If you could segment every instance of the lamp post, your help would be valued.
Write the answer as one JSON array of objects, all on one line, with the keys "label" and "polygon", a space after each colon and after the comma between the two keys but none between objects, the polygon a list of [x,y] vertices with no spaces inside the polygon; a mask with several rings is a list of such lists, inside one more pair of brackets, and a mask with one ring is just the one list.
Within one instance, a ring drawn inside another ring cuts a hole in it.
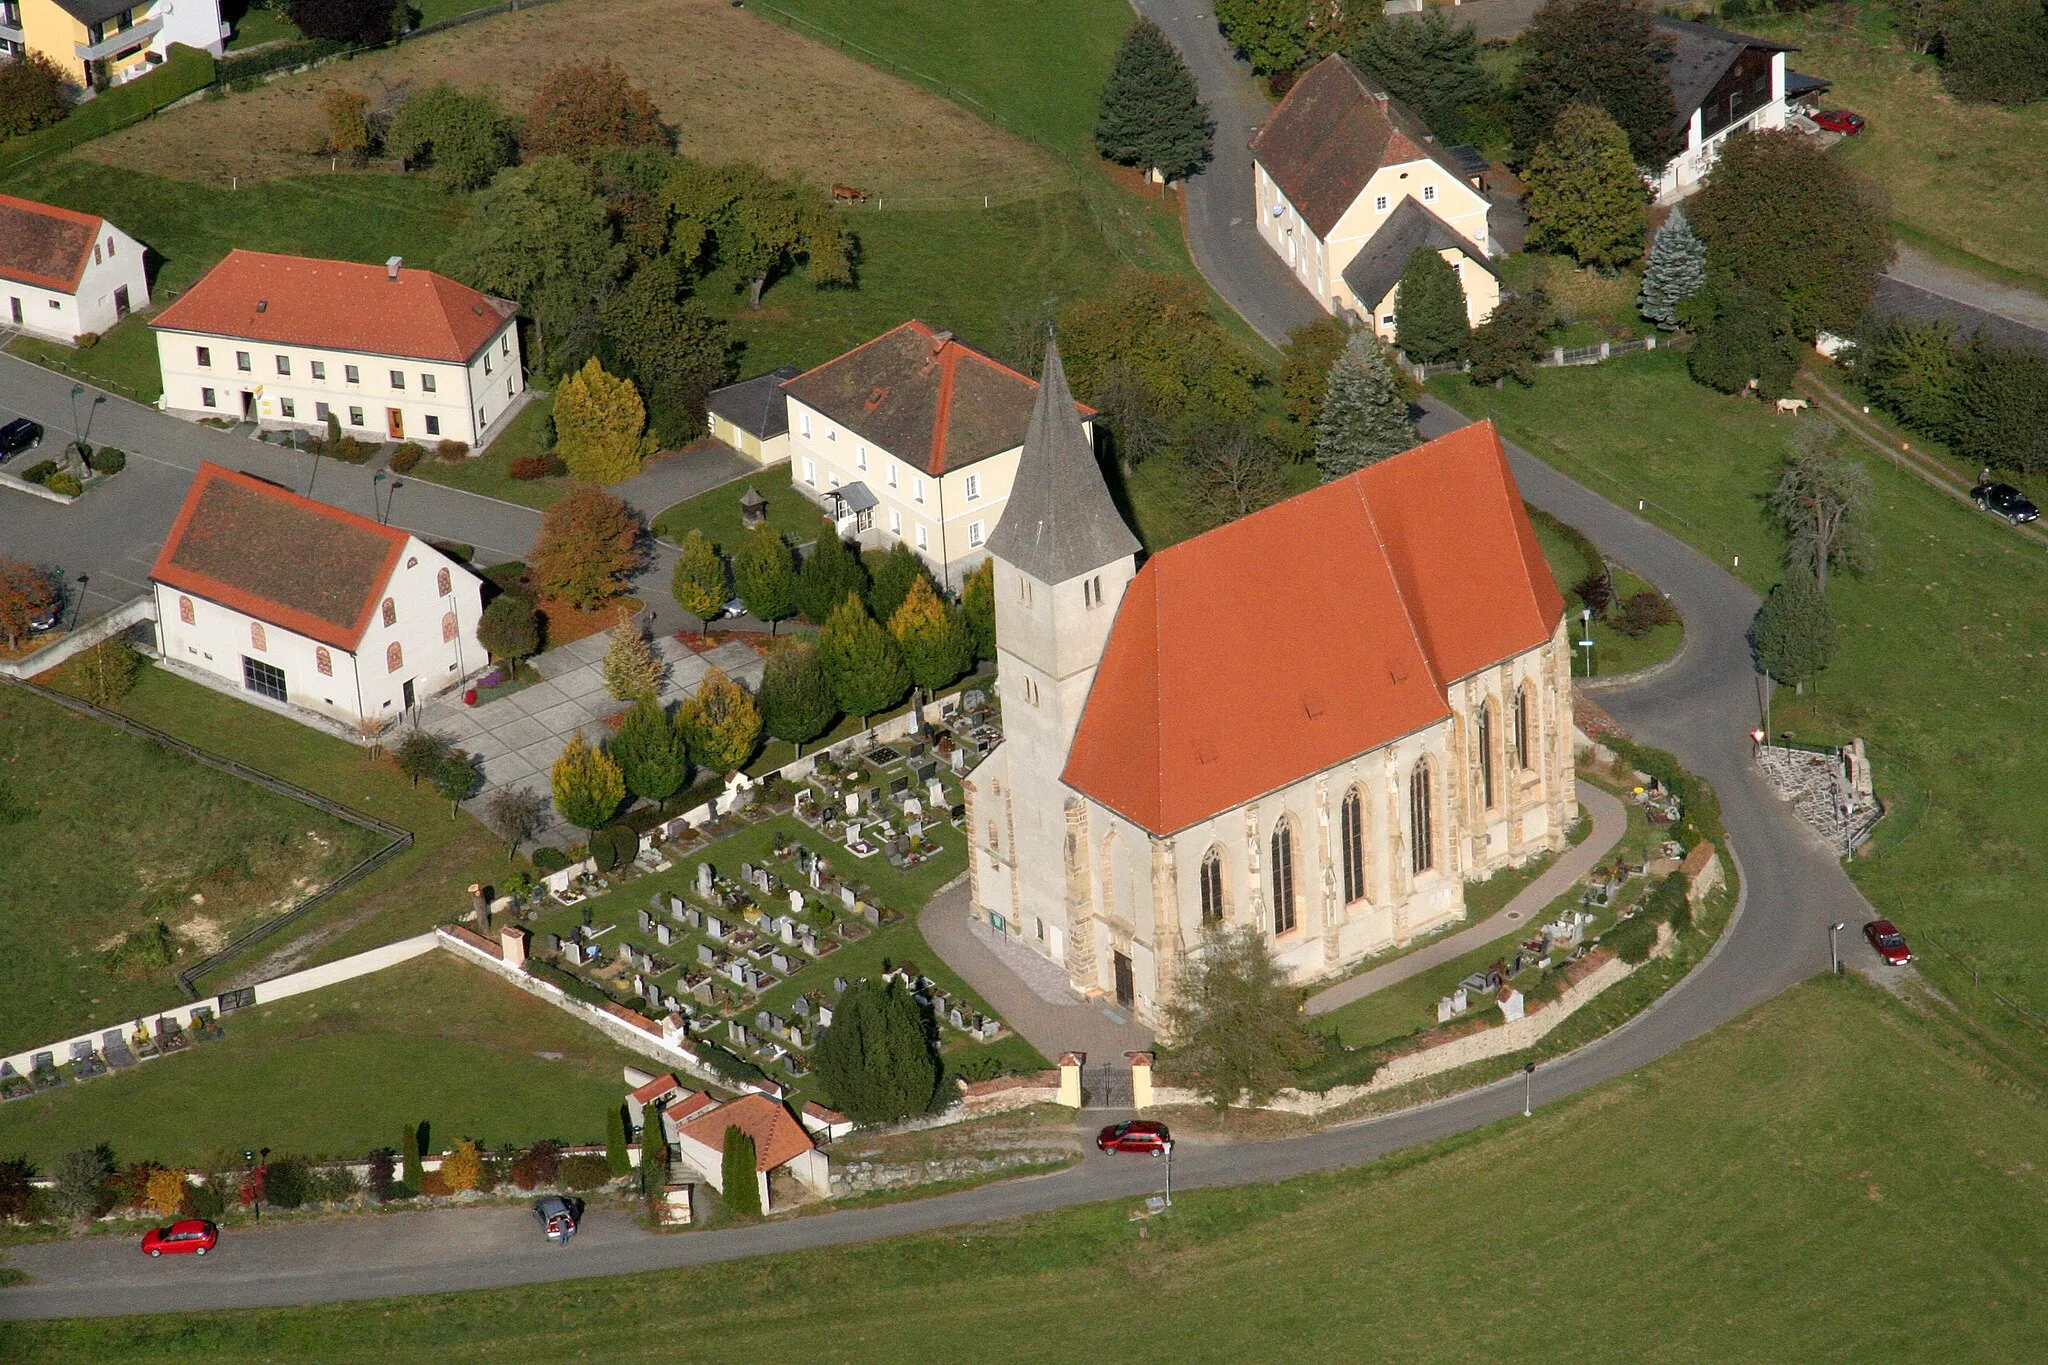
[{"label": "lamp post", "polygon": [[77,577],[73,603],[71,629],[76,630],[82,611],[82,605],[86,589],[89,583],[89,575],[82,573]]},{"label": "lamp post", "polygon": [[1829,934],[1832,970],[1834,974],[1840,974],[1841,966],[1837,942],[1837,934],[1846,927],[1846,922],[1836,922],[1829,925]]},{"label": "lamp post", "polygon": [[1533,1073],[1536,1065],[1532,1061],[1524,1066],[1525,1086],[1525,1101],[1524,1118],[1532,1118]]},{"label": "lamp post", "polygon": [[1591,659],[1594,642],[1590,633],[1590,624],[1591,612],[1590,608],[1582,608],[1582,637],[1577,643],[1585,652],[1584,677],[1591,678]]},{"label": "lamp post", "polygon": [[85,386],[75,383],[72,387],[70,393],[71,412],[73,418],[74,448],[82,441],[81,426],[78,407],[78,398],[85,393]]},{"label": "lamp post", "polygon": [[381,498],[382,487],[387,480],[387,475],[384,471],[380,470],[373,473],[373,510],[379,523],[382,524],[384,520],[383,504]]},{"label": "lamp post", "polygon": [[1165,1145],[1164,1153],[1165,1163],[1165,1205],[1170,1208],[1172,1204],[1171,1191],[1171,1164],[1173,1148],[1173,1144],[1170,1139]]}]

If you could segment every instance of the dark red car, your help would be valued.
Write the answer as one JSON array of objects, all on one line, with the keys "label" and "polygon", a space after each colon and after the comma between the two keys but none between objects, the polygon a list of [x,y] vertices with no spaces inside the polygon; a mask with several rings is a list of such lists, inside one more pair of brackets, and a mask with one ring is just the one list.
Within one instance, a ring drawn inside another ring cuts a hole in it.
[{"label": "dark red car", "polygon": [[141,1250],[153,1258],[167,1254],[192,1254],[204,1256],[216,1246],[218,1239],[218,1229],[211,1221],[194,1219],[181,1221],[149,1231],[142,1240]]},{"label": "dark red car", "polygon": [[1157,1122],[1140,1120],[1105,1126],[1098,1135],[1098,1148],[1104,1152],[1140,1153],[1161,1156],[1170,1151],[1174,1143],[1167,1126]]},{"label": "dark red car", "polygon": [[1887,965],[1898,966],[1906,965],[1912,961],[1912,954],[1905,940],[1889,919],[1879,919],[1865,924],[1864,931],[1865,937],[1873,948]]},{"label": "dark red car", "polygon": [[1865,127],[1865,120],[1860,116],[1848,110],[1826,110],[1812,116],[1814,123],[1824,130],[1847,135],[1855,135]]}]

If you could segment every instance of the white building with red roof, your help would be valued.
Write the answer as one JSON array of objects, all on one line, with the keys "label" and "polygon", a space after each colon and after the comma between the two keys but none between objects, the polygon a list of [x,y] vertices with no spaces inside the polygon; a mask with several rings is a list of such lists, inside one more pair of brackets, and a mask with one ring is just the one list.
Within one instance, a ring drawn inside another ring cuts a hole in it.
[{"label": "white building with red roof", "polygon": [[526,387],[516,321],[518,306],[393,258],[381,266],[236,249],[154,318],[163,383],[162,410],[193,419],[222,418],[276,428],[324,429],[332,418],[346,434],[373,441],[462,442],[475,450],[487,445],[518,406]]},{"label": "white building with red roof", "polygon": [[351,724],[365,718],[395,721],[420,699],[456,685],[488,659],[474,635],[482,613],[481,581],[465,567],[405,531],[308,499],[267,481],[203,463],[151,572],[161,652],[167,663],[214,676],[264,702],[299,708]]},{"label": "white building with red roof", "polygon": [[755,1176],[761,1211],[773,1211],[771,1176],[783,1171],[813,1197],[830,1197],[829,1161],[817,1148],[809,1132],[783,1104],[760,1094],[749,1094],[730,1101],[705,1103],[710,1097],[694,1095],[685,1113],[681,1105],[665,1111],[666,1126],[671,1127],[672,1150],[723,1195],[725,1189],[723,1157],[727,1131],[736,1128],[754,1140]]},{"label": "white building with red roof", "polygon": [[1465,916],[1464,883],[1560,848],[1574,813],[1571,686],[1564,607],[1491,424],[1473,425],[1152,555],[1141,565],[1077,421],[1054,347],[1004,523],[989,547],[996,564],[997,654],[1005,740],[968,779],[971,899],[977,918],[1065,966],[1071,983],[1156,1020],[1180,959],[1211,927],[1254,928],[1298,980],[1333,972]]},{"label": "white building with red roof", "polygon": [[83,335],[104,333],[135,309],[146,308],[150,301],[142,245],[100,217],[0,193],[0,326],[67,343]]}]

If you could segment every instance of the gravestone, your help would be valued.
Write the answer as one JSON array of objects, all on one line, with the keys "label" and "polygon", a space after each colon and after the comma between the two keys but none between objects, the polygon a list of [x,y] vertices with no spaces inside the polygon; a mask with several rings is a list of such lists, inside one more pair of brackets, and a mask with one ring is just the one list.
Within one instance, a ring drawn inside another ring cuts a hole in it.
[{"label": "gravestone", "polygon": [[578,941],[572,940],[564,946],[564,952],[573,965],[583,965],[586,961],[586,950],[583,944]]},{"label": "gravestone", "polygon": [[680,922],[686,921],[686,908],[684,902],[679,897],[671,896],[667,900],[668,912],[672,918]]},{"label": "gravestone", "polygon": [[652,915],[645,908],[636,912],[636,921],[638,929],[642,934],[651,933],[653,926]]},{"label": "gravestone", "polygon": [[743,862],[740,869],[740,880],[744,883],[755,881],[757,870],[751,863]]},{"label": "gravestone", "polygon": [[711,945],[700,943],[697,948],[697,954],[700,964],[708,966],[716,966],[717,956]]},{"label": "gravestone", "polygon": [[549,932],[546,936],[546,940],[549,950],[558,954],[562,952],[564,945],[564,941],[558,933]]},{"label": "gravestone", "polygon": [[821,881],[821,860],[813,858],[809,861],[808,873],[810,888],[816,890],[820,889]]},{"label": "gravestone", "polygon": [[784,1031],[785,1035],[789,1040],[793,1047],[800,1049],[806,1047],[806,1036],[801,1027],[791,1024],[785,1026]]},{"label": "gravestone", "polygon": [[1452,998],[1447,996],[1440,998],[1437,1004],[1437,1023],[1443,1023],[1448,1021],[1453,1017]]},{"label": "gravestone", "polygon": [[795,965],[789,957],[778,951],[774,951],[769,954],[769,961],[770,969],[778,974],[785,976],[789,975],[796,969]]},{"label": "gravestone", "polygon": [[946,806],[945,791],[943,784],[934,777],[928,780],[927,795],[930,806],[934,809],[942,809]]},{"label": "gravestone", "polygon": [[636,972],[632,979],[634,994],[643,999],[647,998],[647,986],[644,978]]},{"label": "gravestone", "polygon": [[650,907],[653,913],[658,914],[664,912],[666,900],[665,894],[657,891],[651,894]]},{"label": "gravestone", "polygon": [[964,747],[956,746],[949,756],[950,765],[956,773],[965,773],[967,769],[967,757]]},{"label": "gravestone", "polygon": [[756,1013],[755,1020],[755,1028],[763,1034],[773,1031],[774,1016],[767,1011],[763,1010]]},{"label": "gravestone", "polygon": [[833,982],[833,990],[836,995],[843,995],[847,988],[848,984],[847,980],[843,977],[835,976]]},{"label": "gravestone", "polygon": [[[932,760],[920,765],[915,772],[919,782],[932,783],[936,782],[938,771],[938,764]],[[935,805],[939,798],[934,797]]]},{"label": "gravestone", "polygon": [[1451,998],[1452,1004],[1452,1014],[1461,1016],[1469,1007],[1468,993],[1465,986],[1460,985],[1454,992]]},{"label": "gravestone", "polygon": [[968,1022],[965,1012],[956,1004],[949,1009],[947,1015],[949,1022],[957,1029],[965,1030]]},{"label": "gravestone", "polygon": [[924,827],[922,820],[917,818],[913,818],[908,821],[906,829],[906,836],[911,839],[919,838],[923,835]]},{"label": "gravestone", "polygon": [[696,884],[697,891],[700,897],[709,898],[713,895],[715,873],[711,864],[707,861],[698,865]]},{"label": "gravestone", "polygon": [[804,897],[799,890],[792,888],[789,892],[790,915],[793,917],[802,915],[804,908]]},{"label": "gravestone", "polygon": [[983,707],[986,703],[986,697],[983,691],[978,688],[966,690],[962,695],[961,700],[962,704],[967,710],[972,711]]},{"label": "gravestone", "polygon": [[817,1022],[819,1027],[828,1028],[833,1024],[834,1010],[829,1004],[821,1004],[817,1013]]},{"label": "gravestone", "polygon": [[842,884],[839,889],[840,898],[844,908],[853,909],[857,903],[857,898],[851,885]]},{"label": "gravestone", "polygon": [[704,917],[704,931],[713,938],[722,940],[726,938],[728,931],[728,926],[720,917],[707,913]]},{"label": "gravestone", "polygon": [[688,927],[701,930],[703,926],[703,913],[694,907],[686,907],[683,913],[683,923]]},{"label": "gravestone", "polygon": [[800,996],[792,1004],[792,1012],[800,1017],[808,1018],[811,1012],[811,1007],[808,997]]},{"label": "gravestone", "polygon": [[819,946],[819,941],[815,932],[806,927],[800,930],[798,934],[798,945],[808,954],[813,957],[818,956]]},{"label": "gravestone", "polygon": [[906,817],[914,820],[923,814],[923,804],[918,797],[906,795],[901,803],[902,812]]},{"label": "gravestone", "polygon": [[670,926],[666,923],[658,923],[655,927],[655,936],[659,945],[668,946],[673,942]]},{"label": "gravestone", "polygon": [[859,792],[847,792],[845,799],[845,805],[846,813],[849,818],[859,816],[861,808]]}]

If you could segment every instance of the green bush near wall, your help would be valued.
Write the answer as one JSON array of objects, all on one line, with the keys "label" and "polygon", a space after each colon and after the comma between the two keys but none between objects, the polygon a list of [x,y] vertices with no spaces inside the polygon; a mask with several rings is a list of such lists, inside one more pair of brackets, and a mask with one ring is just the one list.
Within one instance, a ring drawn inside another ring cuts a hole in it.
[{"label": "green bush near wall", "polygon": [[165,62],[146,75],[111,88],[94,99],[77,106],[61,123],[9,141],[0,150],[0,175],[43,155],[77,146],[133,123],[165,106],[207,87],[214,81],[215,61],[206,51],[174,43],[167,52]]}]

